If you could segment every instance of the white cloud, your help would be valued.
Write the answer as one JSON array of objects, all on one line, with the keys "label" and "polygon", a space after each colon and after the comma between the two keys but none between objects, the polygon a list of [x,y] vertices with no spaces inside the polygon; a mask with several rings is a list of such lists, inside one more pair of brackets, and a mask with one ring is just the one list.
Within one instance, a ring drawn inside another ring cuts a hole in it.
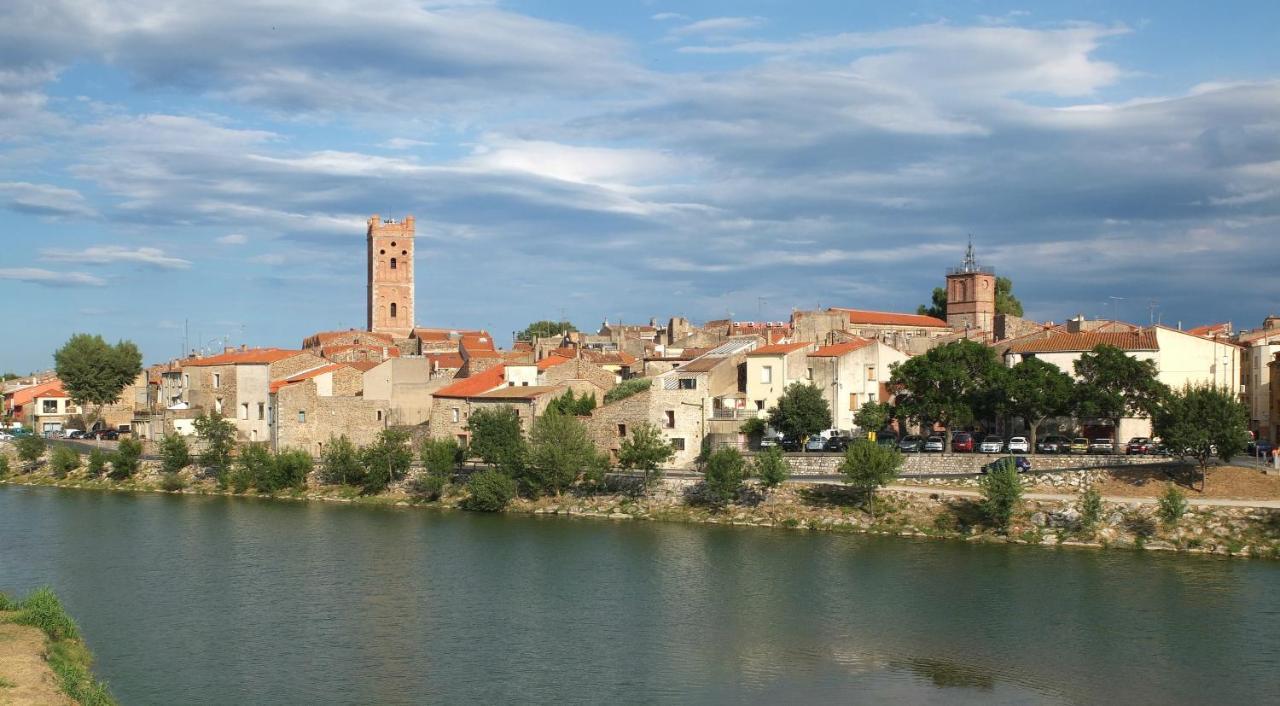
[{"label": "white cloud", "polygon": [[661,12],[655,14],[650,17],[651,20],[662,22],[662,21],[685,20],[691,19],[687,16],[679,13],[671,12]]},{"label": "white cloud", "polygon": [[216,238],[215,242],[222,245],[242,245],[248,243],[248,238],[245,234],[233,233]]},{"label": "white cloud", "polygon": [[70,217],[74,216],[87,217],[97,216],[95,211],[78,191],[50,185],[25,182],[0,182],[0,203],[11,210],[43,216]]},{"label": "white cloud", "polygon": [[693,22],[673,28],[668,31],[668,38],[707,37],[721,37],[734,33],[754,29],[763,25],[765,21],[763,17],[716,17]]},{"label": "white cloud", "polygon": [[41,256],[44,260],[60,262],[75,262],[93,264],[137,263],[167,269],[188,269],[191,265],[191,261],[166,255],[161,249],[152,247],[129,248],[122,246],[109,245],[91,247],[81,250],[69,250],[47,249],[41,251]]},{"label": "white cloud", "polygon": [[52,287],[75,286],[104,286],[108,283],[105,279],[81,272],[60,272],[44,269],[43,268],[0,268],[0,279],[33,283]]}]

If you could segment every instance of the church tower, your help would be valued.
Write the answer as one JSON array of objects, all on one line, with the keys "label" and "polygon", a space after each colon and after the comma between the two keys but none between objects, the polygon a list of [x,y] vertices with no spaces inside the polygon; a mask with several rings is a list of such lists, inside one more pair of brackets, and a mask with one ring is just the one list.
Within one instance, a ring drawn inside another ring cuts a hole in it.
[{"label": "church tower", "polygon": [[402,221],[380,218],[375,214],[369,218],[367,234],[368,252],[368,292],[367,296],[368,330],[377,333],[389,333],[397,339],[407,339],[414,325],[414,218],[411,214]]},{"label": "church tower", "polygon": [[949,268],[947,274],[947,324],[960,331],[974,331],[993,332],[995,308],[995,274],[992,268],[979,266],[975,257],[971,240],[967,248],[963,265],[958,268]]}]

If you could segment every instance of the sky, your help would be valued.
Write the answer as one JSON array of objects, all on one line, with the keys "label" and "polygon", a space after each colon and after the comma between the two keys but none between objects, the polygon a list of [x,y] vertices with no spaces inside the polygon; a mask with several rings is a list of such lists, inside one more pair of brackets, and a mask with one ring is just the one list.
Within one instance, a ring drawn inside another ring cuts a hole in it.
[{"label": "sky", "polygon": [[1059,322],[1074,314],[1190,326],[1225,320],[1247,329],[1280,308],[1280,53],[1275,50],[1280,4],[1176,2],[736,2],[400,0],[228,0],[180,5],[158,0],[7,0],[0,10],[0,371],[50,368],[54,349],[77,331],[135,341],[153,363],[196,349],[240,344],[296,347],[311,332],[365,325],[365,222],[370,215],[416,217],[417,324],[490,329],[502,344],[531,320],[568,318],[581,327],[670,317],[786,320],[794,309],[835,306],[914,312],[973,241],[980,262],[1011,278],[1028,317]]}]

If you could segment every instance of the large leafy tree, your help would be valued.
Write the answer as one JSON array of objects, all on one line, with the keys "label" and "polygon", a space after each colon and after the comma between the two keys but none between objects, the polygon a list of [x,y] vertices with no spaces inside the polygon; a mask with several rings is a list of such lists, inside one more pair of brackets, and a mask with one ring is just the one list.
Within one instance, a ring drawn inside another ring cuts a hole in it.
[{"label": "large leafy tree", "polygon": [[141,354],[135,344],[129,341],[120,341],[114,345],[107,344],[100,335],[75,334],[54,354],[56,371],[64,389],[71,398],[81,404],[94,406],[94,420],[100,415],[102,406],[116,402],[124,389],[134,381],[142,371]]},{"label": "large leafy tree", "polygon": [[663,437],[661,431],[651,422],[643,422],[633,428],[632,433],[622,441],[618,454],[619,465],[629,470],[640,470],[642,474],[642,489],[647,491],[660,466],[670,460],[674,455],[675,451],[671,444]]},{"label": "large leafy tree", "polygon": [[832,423],[831,409],[818,388],[810,384],[796,382],[788,386],[778,400],[777,404],[769,410],[769,426],[789,436],[802,437],[830,428]]},{"label": "large leafy tree", "polygon": [[1213,386],[1188,387],[1169,393],[1156,410],[1153,418],[1155,434],[1176,453],[1195,458],[1200,465],[1202,489],[1208,460],[1216,455],[1225,462],[1243,451],[1247,443],[1248,410],[1230,392]]},{"label": "large leafy tree", "polygon": [[374,494],[384,491],[389,485],[402,479],[406,476],[414,458],[414,453],[409,444],[410,434],[406,429],[388,428],[380,431],[375,443],[363,448],[360,453],[361,460],[364,466],[363,490],[364,494]]},{"label": "large leafy tree", "polygon": [[[995,313],[1022,317],[1024,312],[1022,304],[1012,293],[1013,283],[1008,277],[997,277],[996,281],[995,302]],[[941,287],[935,287],[932,293],[930,305],[920,305],[917,310],[918,314],[926,315],[945,320],[947,313],[947,303],[948,299],[946,289]]]},{"label": "large leafy tree", "polygon": [[1077,413],[1082,417],[1091,417],[1110,421],[1115,434],[1119,433],[1120,420],[1125,417],[1151,416],[1162,398],[1168,391],[1166,386],[1157,379],[1158,370],[1154,361],[1131,357],[1118,347],[1102,344],[1085,353],[1075,362],[1074,367],[1078,380],[1075,388]]},{"label": "large leafy tree", "polygon": [[517,476],[524,460],[526,445],[519,417],[515,409],[508,407],[498,407],[493,409],[480,409],[473,411],[468,420],[468,427],[471,432],[470,453],[511,476]]},{"label": "large leafy tree", "polygon": [[737,497],[742,487],[747,471],[747,464],[741,453],[734,447],[723,447],[713,452],[708,456],[704,471],[704,497],[713,508],[722,508]]},{"label": "large leafy tree", "polygon": [[528,461],[522,477],[531,490],[538,492],[548,492],[558,496],[580,478],[602,479],[608,461],[597,450],[584,424],[573,416],[557,413],[545,413],[535,420],[531,428],[528,453]]},{"label": "large leafy tree", "polygon": [[584,392],[581,397],[576,397],[573,389],[569,389],[559,397],[554,398],[548,403],[544,413],[549,413],[582,416],[589,414],[596,406],[596,399],[594,393]]},{"label": "large leafy tree", "polygon": [[194,429],[203,449],[199,458],[201,465],[208,469],[213,470],[220,486],[225,487],[231,464],[231,457],[236,445],[236,430],[234,424],[220,415],[209,412],[196,418],[193,423]]},{"label": "large leafy tree", "polygon": [[1074,385],[1071,376],[1054,365],[1037,358],[1026,358],[1008,370],[1002,379],[1001,394],[1004,409],[1023,420],[1029,428],[1030,448],[1035,448],[1039,426],[1048,418],[1069,413],[1072,405]]},{"label": "large leafy tree", "polygon": [[971,423],[976,417],[976,411],[987,404],[1003,370],[991,348],[970,340],[961,340],[939,346],[893,367],[889,384],[898,390],[897,409],[900,416],[922,425],[941,423],[946,428],[946,448],[950,450],[951,430],[954,425]]},{"label": "large leafy tree", "polygon": [[947,293],[945,288],[941,287],[935,287],[932,293],[930,305],[920,305],[917,310],[918,314],[929,316],[944,320],[946,319],[947,299]]},{"label": "large leafy tree", "polygon": [[523,330],[516,335],[519,340],[531,341],[537,337],[547,337],[561,335],[565,333],[578,331],[577,327],[567,321],[540,320],[530,324]]}]

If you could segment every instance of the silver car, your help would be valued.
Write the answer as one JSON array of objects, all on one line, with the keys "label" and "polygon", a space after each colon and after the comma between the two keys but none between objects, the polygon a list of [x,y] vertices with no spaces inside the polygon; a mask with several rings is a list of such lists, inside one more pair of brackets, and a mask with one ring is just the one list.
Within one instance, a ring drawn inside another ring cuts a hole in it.
[{"label": "silver car", "polygon": [[923,446],[923,451],[928,452],[944,452],[945,444],[943,437],[937,436],[929,436],[926,440]]}]

